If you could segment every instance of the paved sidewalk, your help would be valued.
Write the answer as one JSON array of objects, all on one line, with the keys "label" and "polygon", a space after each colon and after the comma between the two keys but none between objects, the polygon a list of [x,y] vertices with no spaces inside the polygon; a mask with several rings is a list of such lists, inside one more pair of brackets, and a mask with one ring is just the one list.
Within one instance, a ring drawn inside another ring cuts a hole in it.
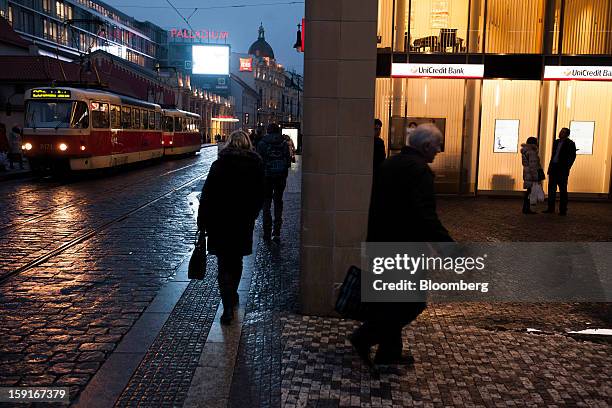
[{"label": "paved sidewalk", "polygon": [[[255,239],[255,253],[245,259],[245,272],[240,287],[240,308],[238,320],[228,328],[218,323],[220,313],[215,258],[209,257],[207,278],[202,282],[188,282],[179,272],[175,284],[183,282],[178,301],[155,339],[141,353],[142,360],[116,402],[116,406],[255,407],[350,407],[537,406],[565,406],[608,407],[612,402],[610,367],[612,363],[612,345],[608,338],[568,333],[589,328],[611,328],[612,308],[610,304],[503,304],[465,303],[431,305],[404,333],[405,348],[410,349],[416,360],[412,367],[382,366],[375,373],[364,367],[352,351],[347,339],[357,322],[333,318],[303,316],[298,313],[300,206],[300,170],[296,167],[290,176],[285,197],[284,222],[281,246]],[[441,217],[456,239],[496,242],[506,240],[539,241],[611,240],[612,206],[608,203],[571,203],[569,217],[539,215],[528,218],[520,215],[520,201],[515,199],[475,199],[445,198],[438,201]],[[258,220],[255,235],[261,236],[261,226]]]}]

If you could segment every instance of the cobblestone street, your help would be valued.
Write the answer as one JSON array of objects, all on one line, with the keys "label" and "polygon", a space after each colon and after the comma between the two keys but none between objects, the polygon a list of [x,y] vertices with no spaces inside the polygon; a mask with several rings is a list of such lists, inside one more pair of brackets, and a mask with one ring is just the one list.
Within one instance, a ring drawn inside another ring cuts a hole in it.
[{"label": "cobblestone street", "polygon": [[[192,247],[198,194],[217,149],[205,148],[198,157],[175,160],[89,180],[0,182],[2,213],[0,217],[1,262],[0,377],[1,386],[70,386],[72,404],[83,407],[136,406],[268,407],[539,406],[607,407],[612,404],[610,372],[612,353],[609,337],[570,333],[586,329],[609,329],[612,324],[610,304],[559,304],[463,303],[431,305],[404,333],[404,346],[416,358],[413,366],[381,366],[375,371],[368,370],[353,353],[347,337],[358,323],[352,321],[299,315],[299,288],[301,175],[299,165],[292,170],[285,195],[284,222],[280,246],[262,241],[260,220],[256,226],[253,255],[245,258],[245,270],[240,287],[240,319],[230,327],[219,326],[219,295],[216,283],[216,257],[209,256],[207,277],[202,281],[188,281],[185,261]],[[522,216],[518,199],[442,197],[438,206],[442,220],[457,241],[612,241],[612,206],[607,202],[571,202],[568,217],[550,215]]]}]

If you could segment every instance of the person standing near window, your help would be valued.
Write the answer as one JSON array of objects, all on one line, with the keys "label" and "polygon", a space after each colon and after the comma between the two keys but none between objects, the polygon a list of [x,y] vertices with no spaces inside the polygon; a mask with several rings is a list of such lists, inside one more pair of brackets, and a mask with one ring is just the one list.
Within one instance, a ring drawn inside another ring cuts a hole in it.
[{"label": "person standing near window", "polygon": [[567,213],[568,198],[567,187],[570,170],[576,158],[576,144],[569,138],[570,134],[570,129],[566,128],[562,128],[559,133],[559,137],[553,142],[552,155],[548,170],[549,179],[548,194],[548,209],[543,213],[554,213],[556,204],[556,193],[558,188],[560,193],[559,214],[564,217]]},{"label": "person standing near window", "polygon": [[533,185],[540,182],[540,173],[542,169],[540,162],[538,151],[538,142],[536,137],[529,137],[524,145],[523,143],[521,147],[521,152],[523,171],[523,175],[524,187],[526,191],[524,195],[523,208],[522,212],[525,214],[537,214],[531,208],[530,194],[531,193]]}]

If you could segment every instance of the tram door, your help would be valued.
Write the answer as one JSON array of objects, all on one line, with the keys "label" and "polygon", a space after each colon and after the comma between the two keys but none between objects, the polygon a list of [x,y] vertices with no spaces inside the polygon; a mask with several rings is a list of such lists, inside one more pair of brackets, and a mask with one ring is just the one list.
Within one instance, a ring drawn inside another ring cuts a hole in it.
[{"label": "tram door", "polygon": [[111,165],[116,165],[115,161],[116,157],[115,156],[122,153],[120,145],[121,125],[121,107],[117,105],[111,105],[111,121],[110,144],[110,153],[112,162]]}]

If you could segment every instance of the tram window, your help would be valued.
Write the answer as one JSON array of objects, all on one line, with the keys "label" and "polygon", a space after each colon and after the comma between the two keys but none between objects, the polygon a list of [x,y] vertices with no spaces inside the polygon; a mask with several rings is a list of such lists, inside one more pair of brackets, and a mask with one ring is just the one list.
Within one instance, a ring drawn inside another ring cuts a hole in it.
[{"label": "tram window", "polygon": [[146,110],[142,110],[142,128],[144,129],[148,129],[149,127],[149,112]]},{"label": "tram window", "polygon": [[173,132],[174,127],[173,126],[173,118],[169,116],[165,116],[163,117],[164,121],[163,126],[163,130],[166,132]]},{"label": "tram window", "polygon": [[84,102],[79,101],[74,104],[71,116],[71,128],[84,129],[89,128],[89,112],[87,104]]},{"label": "tram window", "polygon": [[179,117],[174,117],[174,128],[176,132],[178,132],[182,131],[182,127],[181,118]]},{"label": "tram window", "polygon": [[161,130],[161,114],[160,112],[156,112],[155,115],[155,129],[157,130]]},{"label": "tram window", "polygon": [[121,109],[121,116],[122,128],[125,129],[130,129],[131,127],[131,108],[129,107],[123,106]]},{"label": "tram window", "polygon": [[92,120],[92,127],[100,129],[101,128],[106,130],[109,126],[109,109],[107,103],[93,102],[91,103],[92,113],[91,112]]},{"label": "tram window", "polygon": [[120,107],[116,105],[111,105],[111,126],[114,130],[115,129],[121,128],[120,111]]},{"label": "tram window", "polygon": [[155,130],[155,112],[149,112],[149,129],[154,130]]},{"label": "tram window", "polygon": [[136,108],[133,108],[132,111],[133,126],[131,127],[134,129],[140,129],[141,116],[140,115],[140,109]]}]

